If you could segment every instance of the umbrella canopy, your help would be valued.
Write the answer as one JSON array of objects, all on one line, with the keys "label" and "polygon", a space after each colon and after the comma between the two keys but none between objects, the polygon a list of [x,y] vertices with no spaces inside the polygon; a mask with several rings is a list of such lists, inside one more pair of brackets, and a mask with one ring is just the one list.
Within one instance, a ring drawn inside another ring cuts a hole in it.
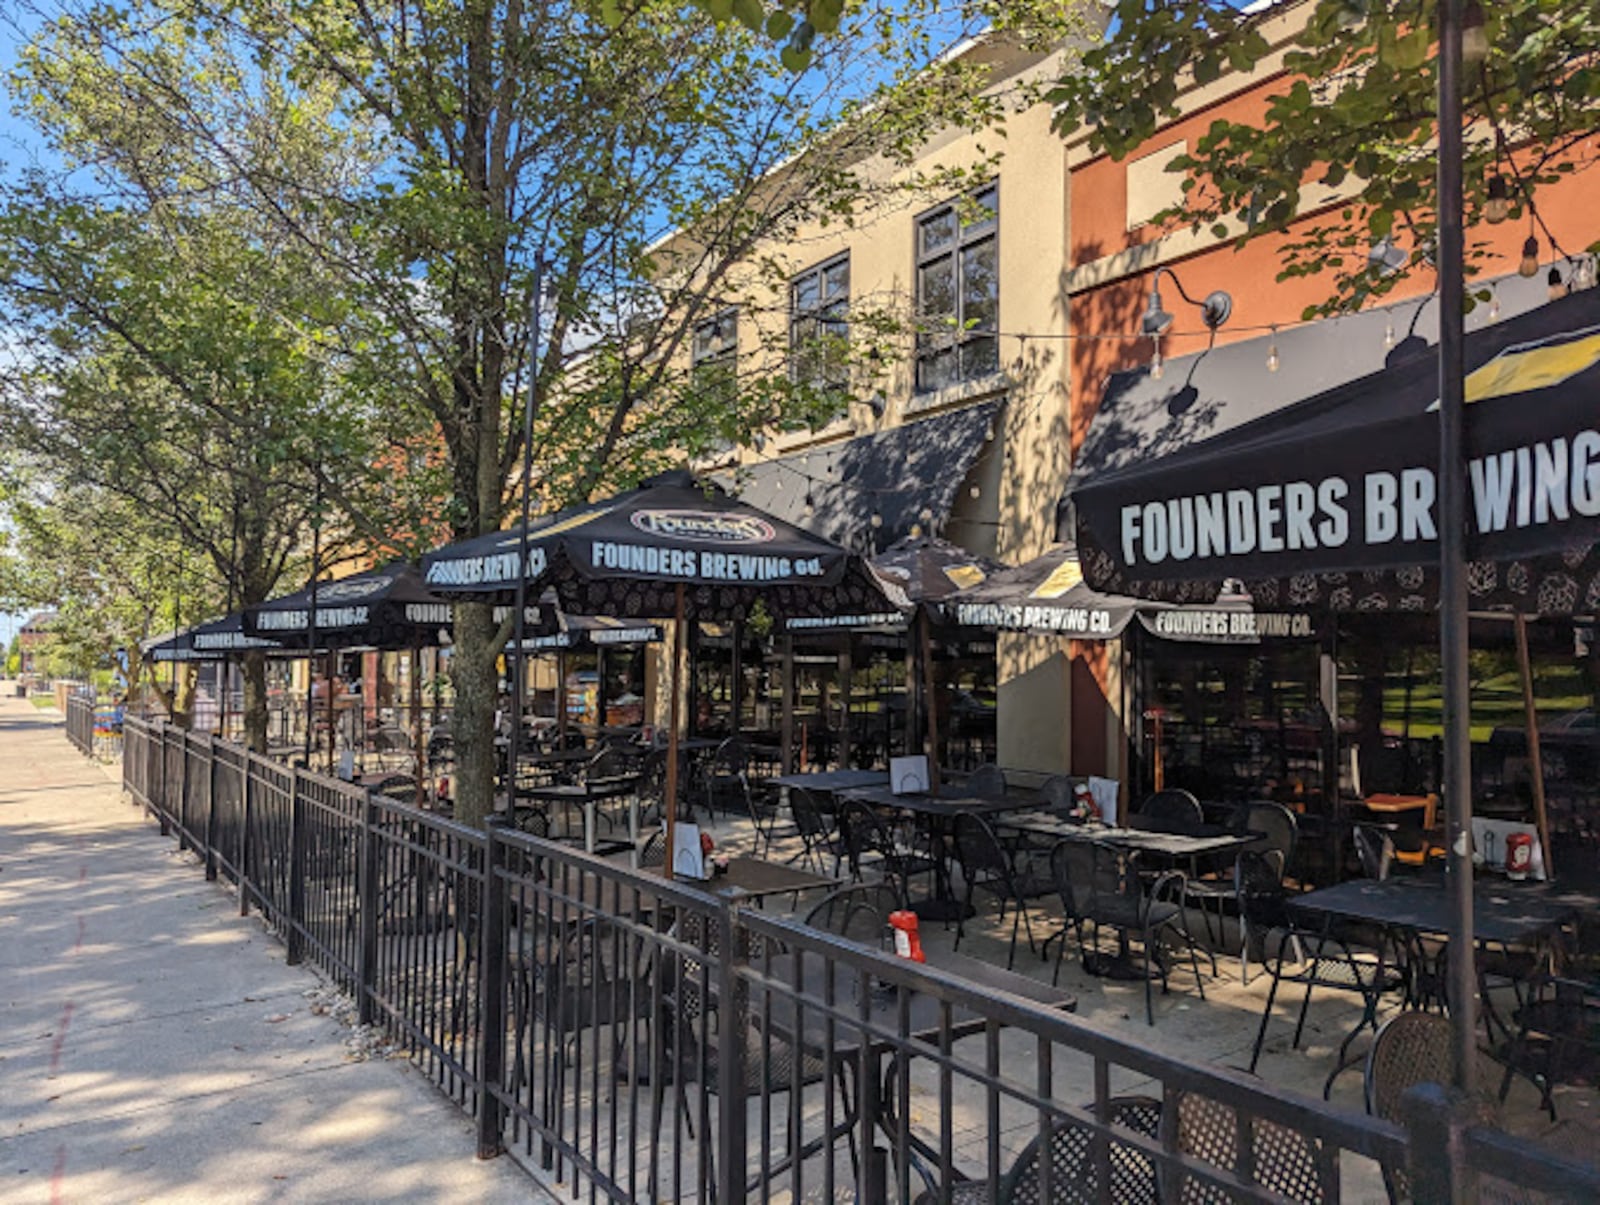
[{"label": "umbrella canopy", "polygon": [[[1437,374],[1433,358],[1425,357],[1355,381],[1164,457],[1119,468],[1075,485],[1072,495],[1085,574],[1099,588],[1172,601],[1210,599],[1225,579],[1241,579],[1257,604],[1361,610],[1427,610],[1437,602]],[[1473,609],[1539,614],[1590,613],[1600,607],[1600,408],[1600,294],[1591,290],[1469,337],[1466,430],[1469,584]],[[1558,306],[1569,333],[1527,341],[1518,336],[1549,327]]]},{"label": "umbrella canopy", "polygon": [[[450,602],[427,590],[413,566],[397,561],[378,569],[315,585],[315,644],[318,649],[361,647],[391,649],[441,644],[441,631],[447,632],[451,623]],[[310,586],[245,610],[244,627],[248,635],[273,639],[284,647],[305,650],[310,642],[312,625],[312,590]]]},{"label": "umbrella canopy", "polygon": [[1212,604],[1178,606],[1100,592],[1087,583],[1075,548],[1060,544],[1032,561],[999,571],[981,584],[947,597],[942,607],[946,620],[959,625],[1087,639],[1114,639],[1136,619],[1151,635],[1176,641],[1241,644],[1276,638],[1306,638],[1316,635],[1316,616],[1306,612],[1258,611],[1249,595],[1225,592]]},{"label": "umbrella canopy", "polygon": [[[904,597],[910,607],[940,601],[960,589],[975,586],[1000,569],[999,565],[938,537],[920,536],[907,538],[870,560],[869,567],[879,580]],[[836,613],[820,617],[792,617],[787,622],[788,629],[795,632],[834,629],[904,628],[909,616],[899,609],[865,614]]]},{"label": "umbrella canopy", "polygon": [[[613,498],[536,519],[525,535],[513,529],[450,545],[422,558],[426,587],[446,596],[509,601],[521,573],[533,588],[553,587],[563,609],[571,613],[633,619],[674,615],[678,585],[686,587],[688,608],[699,618],[711,620],[743,619],[758,597],[776,617],[887,610],[884,591],[858,557],[843,548],[737,500],[715,485],[697,482],[686,471],[664,474]],[[519,564],[518,549],[526,538],[526,563]]]},{"label": "umbrella canopy", "polygon": [[207,622],[164,637],[141,643],[141,653],[148,659],[158,662],[184,662],[214,660],[254,650],[273,651],[280,647],[276,640],[247,634],[244,629],[242,611]]}]

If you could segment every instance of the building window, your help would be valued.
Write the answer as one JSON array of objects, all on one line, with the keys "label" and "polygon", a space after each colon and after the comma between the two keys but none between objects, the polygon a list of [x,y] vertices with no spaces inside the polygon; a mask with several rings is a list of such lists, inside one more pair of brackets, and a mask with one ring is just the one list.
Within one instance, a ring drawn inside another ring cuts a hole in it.
[{"label": "building window", "polygon": [[998,371],[998,185],[991,184],[919,217],[916,232],[916,285],[918,328],[916,339],[916,389],[925,392],[985,376]]},{"label": "building window", "polygon": [[850,276],[848,252],[810,268],[793,279],[790,286],[790,364],[792,381],[817,393],[817,403],[829,413],[812,412],[785,422],[785,427],[821,426],[839,416],[847,403]]},{"label": "building window", "polygon": [[738,393],[737,369],[738,313],[736,308],[728,308],[694,326],[691,353],[691,370],[693,385],[697,393],[730,411],[736,404]]}]

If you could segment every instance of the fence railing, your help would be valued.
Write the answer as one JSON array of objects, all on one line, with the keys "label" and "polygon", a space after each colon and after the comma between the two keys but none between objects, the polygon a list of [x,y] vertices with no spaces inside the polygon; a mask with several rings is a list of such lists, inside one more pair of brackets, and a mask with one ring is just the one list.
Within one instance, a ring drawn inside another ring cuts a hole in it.
[{"label": "fence railing", "polygon": [[66,697],[65,727],[68,740],[81,752],[88,756],[94,756],[94,742],[95,703],[93,694],[75,693]]},{"label": "fence railing", "polygon": [[[359,1017],[404,1050],[441,1090],[476,1120],[480,1155],[510,1150],[553,1185],[592,1200],[798,1200],[949,1201],[982,1183],[990,1200],[1335,1201],[1353,1173],[1375,1186],[1378,1166],[1425,1168],[1439,1153],[1412,1135],[1448,1133],[1464,1180],[1500,1167],[1505,1135],[1448,1121],[1448,1103],[1423,1104],[1412,1130],[1287,1091],[1241,1073],[1148,1050],[1068,1015],[658,877],[493,825],[482,831],[160,722],[127,721],[123,786],[237,893],[241,913],[256,909],[287,945],[289,962],[311,961],[357,1001]],[[1600,1173],[1522,1148],[1517,1156],[1548,1199],[1600,1200]]]}]

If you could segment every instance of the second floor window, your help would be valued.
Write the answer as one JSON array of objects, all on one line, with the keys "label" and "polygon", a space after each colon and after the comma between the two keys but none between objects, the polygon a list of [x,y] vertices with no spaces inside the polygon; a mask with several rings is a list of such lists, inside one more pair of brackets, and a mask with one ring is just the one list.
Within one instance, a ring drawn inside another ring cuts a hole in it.
[{"label": "second floor window", "polygon": [[737,373],[738,313],[737,308],[728,308],[694,326],[691,349],[691,373],[695,390],[718,405],[731,410],[737,401],[738,387]]},{"label": "second floor window", "polygon": [[998,186],[990,184],[967,196],[941,206],[919,218],[916,230],[916,390],[925,392],[986,376],[998,371]]},{"label": "second floor window", "polygon": [[850,295],[850,264],[848,254],[823,262],[793,278],[790,288],[790,353],[791,375],[796,384],[806,386],[823,395],[824,401],[835,403],[836,410],[823,419],[833,418],[844,407],[848,382],[848,310]]}]

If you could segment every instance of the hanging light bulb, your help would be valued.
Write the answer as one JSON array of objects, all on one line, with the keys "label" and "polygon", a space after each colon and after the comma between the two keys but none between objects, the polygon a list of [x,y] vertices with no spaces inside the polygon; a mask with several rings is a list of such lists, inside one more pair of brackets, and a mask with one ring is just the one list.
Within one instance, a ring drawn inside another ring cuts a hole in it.
[{"label": "hanging light bulb", "polygon": [[981,494],[981,486],[974,484],[969,491],[969,497],[975,500],[980,498]]},{"label": "hanging light bulb", "polygon": [[804,503],[802,510],[802,517],[808,520],[812,518],[814,514],[814,503],[812,494],[808,492],[805,496]]},{"label": "hanging light bulb", "polygon": [[986,427],[984,437],[986,442],[994,440],[995,435],[995,430],[994,425],[991,421]]},{"label": "hanging light bulb", "polygon": [[1271,329],[1271,333],[1266,362],[1266,368],[1269,373],[1276,373],[1280,366],[1280,358],[1276,340],[1277,326],[1273,325]]},{"label": "hanging light bulb", "polygon": [[1501,314],[1501,304],[1498,295],[1497,289],[1491,289],[1491,300],[1488,311],[1488,321],[1492,323],[1498,320]]},{"label": "hanging light bulb", "polygon": [[1586,254],[1580,257],[1574,262],[1571,286],[1574,291],[1586,290],[1594,287],[1596,280],[1596,267],[1594,257]]},{"label": "hanging light bulb", "polygon": [[930,507],[924,506],[919,512],[919,520],[924,524],[932,523],[933,513]]},{"label": "hanging light bulb", "polygon": [[1151,357],[1149,373],[1152,380],[1161,380],[1164,376],[1164,367],[1159,345],[1158,343]]},{"label": "hanging light bulb", "polygon": [[1536,239],[1531,233],[1524,243],[1518,269],[1519,275],[1525,278],[1532,278],[1537,274],[1539,249]]},{"label": "hanging light bulb", "polygon": [[921,524],[913,523],[909,529],[909,534],[913,540],[921,538],[923,530]]},{"label": "hanging light bulb", "polygon": [[1462,11],[1461,24],[1461,57],[1463,65],[1474,66],[1483,63],[1488,57],[1490,48],[1483,9],[1477,0],[1468,0]]},{"label": "hanging light bulb", "polygon": [[1391,349],[1395,346],[1396,340],[1396,335],[1392,313],[1386,316],[1386,325],[1384,334],[1383,343],[1385,349]]},{"label": "hanging light bulb", "polygon": [[1497,173],[1488,180],[1487,195],[1483,208],[1483,214],[1486,221],[1491,224],[1500,224],[1508,218],[1510,209],[1510,201],[1508,185],[1504,177]]},{"label": "hanging light bulb", "polygon": [[1547,275],[1548,293],[1549,300],[1557,300],[1567,296],[1569,291],[1561,272],[1556,266],[1552,265]]},{"label": "hanging light bulb", "polygon": [[880,529],[883,523],[883,519],[880,513],[875,509],[870,516],[869,523],[873,529]]}]

